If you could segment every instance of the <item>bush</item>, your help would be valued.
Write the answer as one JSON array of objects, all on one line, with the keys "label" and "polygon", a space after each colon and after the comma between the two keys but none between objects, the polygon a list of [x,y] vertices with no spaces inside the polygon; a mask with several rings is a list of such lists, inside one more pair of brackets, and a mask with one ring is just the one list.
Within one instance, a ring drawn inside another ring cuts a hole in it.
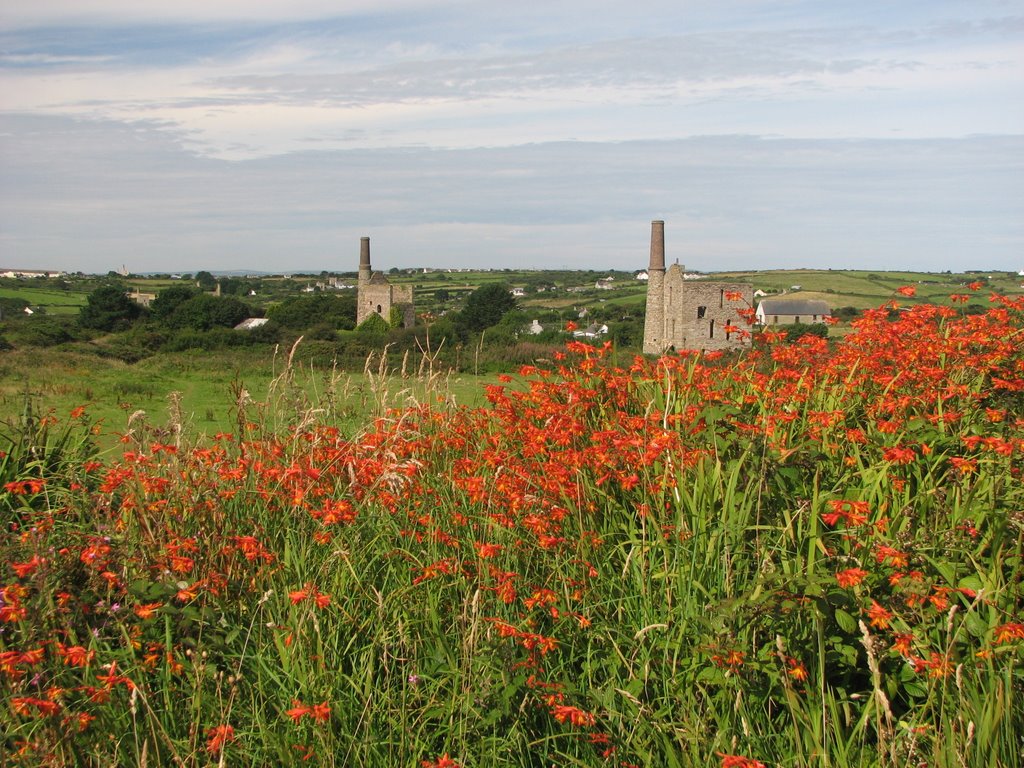
[{"label": "bush", "polygon": [[829,332],[828,326],[822,323],[807,324],[801,323],[794,323],[784,327],[787,335],[787,341],[791,343],[795,342],[807,335],[815,336],[821,338],[828,338]]},{"label": "bush", "polygon": [[108,332],[124,330],[143,315],[143,308],[129,297],[125,285],[115,282],[101,285],[89,294],[86,304],[79,313],[78,322],[83,327]]}]

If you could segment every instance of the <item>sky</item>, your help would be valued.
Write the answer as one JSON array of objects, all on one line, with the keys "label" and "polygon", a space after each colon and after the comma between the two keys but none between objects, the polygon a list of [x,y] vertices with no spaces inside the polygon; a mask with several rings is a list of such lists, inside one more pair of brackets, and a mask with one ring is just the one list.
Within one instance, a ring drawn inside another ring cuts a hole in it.
[{"label": "sky", "polygon": [[651,220],[665,220],[667,259],[700,271],[809,268],[946,270],[1024,270],[1024,0],[663,0],[520,0],[514,4],[464,0],[0,0],[0,268],[143,272],[356,270],[360,237],[370,236],[374,267],[638,269],[647,266]]}]

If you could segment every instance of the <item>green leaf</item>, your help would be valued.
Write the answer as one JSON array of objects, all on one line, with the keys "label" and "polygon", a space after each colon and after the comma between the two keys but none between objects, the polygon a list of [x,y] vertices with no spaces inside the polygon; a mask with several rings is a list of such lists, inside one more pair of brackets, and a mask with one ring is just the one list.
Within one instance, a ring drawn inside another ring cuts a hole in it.
[{"label": "green leaf", "polygon": [[905,684],[903,687],[904,691],[910,696],[916,698],[926,698],[928,694],[927,687],[918,682],[911,682]]},{"label": "green leaf", "polygon": [[851,634],[855,632],[857,628],[857,623],[853,616],[844,610],[837,607],[834,611],[834,616],[837,624],[841,630],[849,634]]}]

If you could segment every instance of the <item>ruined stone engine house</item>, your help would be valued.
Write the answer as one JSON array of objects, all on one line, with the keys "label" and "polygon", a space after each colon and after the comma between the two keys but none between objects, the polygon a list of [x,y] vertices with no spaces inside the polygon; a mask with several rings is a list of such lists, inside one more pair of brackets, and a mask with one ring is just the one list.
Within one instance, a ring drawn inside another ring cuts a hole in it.
[{"label": "ruined stone engine house", "polygon": [[373,314],[379,315],[383,320],[394,327],[412,327],[415,322],[415,314],[412,286],[402,286],[392,285],[382,273],[372,271],[370,259],[370,237],[361,237],[358,277],[357,308],[357,327]]},{"label": "ruined stone engine house", "polygon": [[648,289],[645,318],[643,352],[649,354],[661,354],[671,350],[720,350],[738,348],[749,345],[749,335],[729,331],[725,328],[737,327],[746,330],[747,324],[740,315],[740,310],[749,310],[753,305],[752,286],[744,283],[708,282],[701,280],[685,280],[683,267],[677,263],[665,270],[664,221],[656,220],[652,223]]}]

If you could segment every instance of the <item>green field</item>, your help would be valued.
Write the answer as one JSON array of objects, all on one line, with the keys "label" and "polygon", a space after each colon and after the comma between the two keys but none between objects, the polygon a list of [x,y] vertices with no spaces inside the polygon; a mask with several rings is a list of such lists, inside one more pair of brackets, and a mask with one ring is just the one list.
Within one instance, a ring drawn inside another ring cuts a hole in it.
[{"label": "green field", "polygon": [[210,435],[237,429],[240,401],[250,417],[269,418],[268,413],[314,413],[343,428],[364,421],[367,416],[391,407],[405,407],[428,398],[443,397],[447,402],[476,406],[483,401],[482,386],[494,377],[431,375],[410,368],[406,373],[381,369],[375,360],[368,371],[353,373],[287,365],[287,349],[279,353],[225,350],[212,354],[199,351],[161,355],[130,365],[117,360],[68,350],[35,349],[0,352],[0,433],[9,434],[19,428],[28,413],[36,418],[50,414],[63,421],[73,409],[84,405],[91,420],[100,424],[106,446],[116,442],[117,436],[143,424],[160,430],[178,419],[187,432]]},{"label": "green field", "polygon": [[24,288],[0,286],[0,298],[24,299],[33,308],[40,308],[47,314],[73,315],[78,313],[79,309],[86,303],[87,293],[76,291],[29,287]]}]

